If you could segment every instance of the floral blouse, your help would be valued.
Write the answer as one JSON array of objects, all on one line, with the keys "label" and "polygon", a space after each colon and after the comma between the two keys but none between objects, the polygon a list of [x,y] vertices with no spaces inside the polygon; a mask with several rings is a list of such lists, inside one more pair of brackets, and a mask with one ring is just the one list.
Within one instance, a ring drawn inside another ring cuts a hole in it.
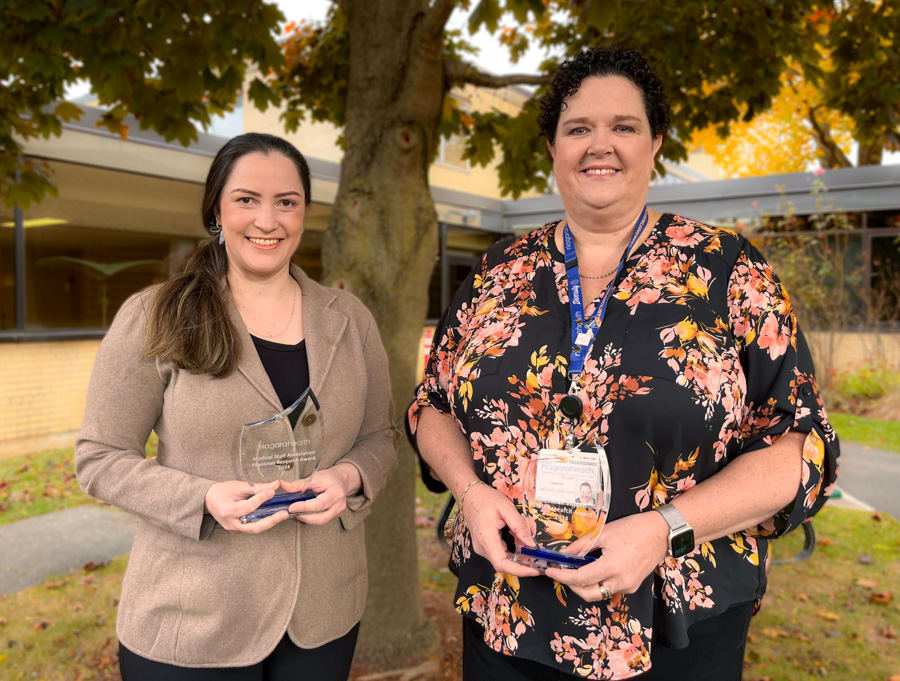
[{"label": "floral blouse", "polygon": [[[765,565],[769,538],[789,532],[820,509],[836,476],[838,443],[818,393],[810,354],[793,315],[787,293],[758,251],[739,234],[669,214],[663,215],[617,277],[608,307],[577,388],[584,407],[574,433],[576,442],[603,443],[613,479],[609,520],[654,509],[710,476],[741,454],[770,445],[789,429],[806,433],[801,480],[795,501],[766,523],[701,545],[682,559],[667,558],[633,595],[616,594],[610,601],[588,603],[564,586],[544,577],[520,578],[495,572],[489,562],[476,554],[461,513],[452,530],[451,568],[459,576],[456,609],[485,627],[485,643],[497,652],[527,658],[588,679],[623,679],[649,670],[653,642],[679,648],[688,645],[688,626],[734,605],[762,598],[766,585]],[[568,390],[567,367],[572,334],[564,260],[553,239],[554,223],[516,239],[493,245],[457,293],[437,331],[425,378],[407,415],[413,441],[420,409],[428,405],[452,416],[468,440],[478,476],[522,507],[521,462],[545,447],[560,448],[572,423],[557,416],[557,406]]]}]

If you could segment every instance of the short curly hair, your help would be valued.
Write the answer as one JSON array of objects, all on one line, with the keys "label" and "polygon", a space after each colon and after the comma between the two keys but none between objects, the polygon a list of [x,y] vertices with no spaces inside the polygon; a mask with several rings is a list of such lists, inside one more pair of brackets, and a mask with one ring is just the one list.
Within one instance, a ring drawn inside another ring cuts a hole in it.
[{"label": "short curly hair", "polygon": [[585,79],[589,77],[615,75],[628,78],[641,92],[645,110],[653,137],[665,135],[669,129],[670,110],[662,83],[644,57],[637,50],[621,47],[594,47],[586,50],[561,64],[554,76],[549,89],[540,102],[541,110],[538,120],[541,134],[553,145],[560,115],[565,105],[565,100],[576,93]]}]

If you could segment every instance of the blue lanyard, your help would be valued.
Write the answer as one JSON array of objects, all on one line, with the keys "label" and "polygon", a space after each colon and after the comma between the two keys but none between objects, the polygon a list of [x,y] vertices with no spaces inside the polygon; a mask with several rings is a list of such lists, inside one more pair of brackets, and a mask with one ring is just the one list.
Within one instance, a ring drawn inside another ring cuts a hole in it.
[{"label": "blue lanyard", "polygon": [[646,205],[642,210],[631,235],[628,245],[623,253],[612,279],[606,289],[601,301],[590,320],[585,321],[584,316],[583,294],[573,236],[567,222],[563,229],[564,255],[568,285],[572,330],[572,342],[569,365],[569,376],[573,386],[576,378],[583,372],[584,363],[605,316],[607,304],[617,277],[623,268],[630,252],[647,223],[648,217]]}]

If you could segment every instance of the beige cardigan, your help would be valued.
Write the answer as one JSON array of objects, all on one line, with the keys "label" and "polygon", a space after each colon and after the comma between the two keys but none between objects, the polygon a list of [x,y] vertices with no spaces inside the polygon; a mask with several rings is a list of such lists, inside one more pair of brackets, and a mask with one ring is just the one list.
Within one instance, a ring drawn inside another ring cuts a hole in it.
[{"label": "beige cardigan", "polygon": [[[310,526],[290,519],[261,534],[228,533],[204,512],[205,494],[213,482],[240,478],[238,457],[241,425],[273,415],[283,409],[230,295],[223,286],[232,323],[240,331],[241,355],[238,370],[222,380],[177,369],[171,363],[142,357],[147,310],[153,288],[132,296],[119,311],[97,354],[88,394],[85,417],[75,451],[76,474],[83,491],[139,516],[139,524],[122,588],[117,625],[118,638],[130,650],[157,661],[184,666],[244,666],[257,663],[273,650],[286,631],[299,647],[316,647],[346,634],[361,618],[366,596],[366,561],[362,520],[396,462],[395,435],[386,355],[373,317],[360,302],[347,292],[323,287],[292,266],[303,293],[303,317],[311,385],[321,405],[322,428],[312,435],[322,469],[342,460],[358,467],[362,481],[362,493],[348,499],[348,510],[326,526]],[[159,435],[158,459],[146,460],[143,447],[152,429]],[[309,402],[295,429],[297,440],[311,436],[306,413],[315,409]]]}]

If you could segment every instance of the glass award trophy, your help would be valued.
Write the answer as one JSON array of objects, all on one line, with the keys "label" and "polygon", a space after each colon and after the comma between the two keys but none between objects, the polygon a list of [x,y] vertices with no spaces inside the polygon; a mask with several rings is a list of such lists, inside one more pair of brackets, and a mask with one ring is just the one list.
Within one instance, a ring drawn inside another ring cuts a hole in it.
[{"label": "glass award trophy", "polygon": [[[306,480],[316,472],[318,465],[316,446],[322,442],[322,417],[317,399],[311,389],[307,388],[294,403],[282,411],[268,418],[243,425],[240,441],[240,469],[244,480],[251,483],[266,483],[278,480],[289,481]],[[240,518],[243,523],[252,522],[286,509],[293,503],[315,497],[315,492],[307,491],[278,494],[265,502],[256,511]]]},{"label": "glass award trophy", "polygon": [[594,557],[588,555],[595,546],[607,518],[611,495],[610,473],[606,454],[603,448],[598,446],[596,451],[575,449],[543,449],[527,463],[523,478],[524,501],[522,512],[533,523],[535,547],[517,545],[513,560],[522,564],[542,569],[549,567],[577,569],[593,561]]}]

